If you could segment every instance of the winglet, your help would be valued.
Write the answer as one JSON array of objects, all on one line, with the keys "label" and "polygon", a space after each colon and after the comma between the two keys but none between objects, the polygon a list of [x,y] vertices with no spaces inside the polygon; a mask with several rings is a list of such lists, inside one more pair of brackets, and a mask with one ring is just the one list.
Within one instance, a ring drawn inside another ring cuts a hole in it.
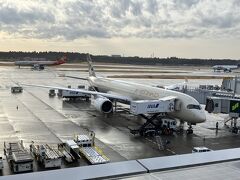
[{"label": "winglet", "polygon": [[87,54],[87,60],[88,64],[89,76],[96,76],[92,63],[92,58],[91,60],[90,54]]}]

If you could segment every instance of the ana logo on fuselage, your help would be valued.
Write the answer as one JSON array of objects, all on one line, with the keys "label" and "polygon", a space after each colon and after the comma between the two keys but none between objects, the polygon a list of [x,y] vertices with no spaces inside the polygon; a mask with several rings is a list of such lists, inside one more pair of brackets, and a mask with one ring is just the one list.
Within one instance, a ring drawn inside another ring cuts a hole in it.
[{"label": "ana logo on fuselage", "polygon": [[150,104],[146,107],[149,108],[158,108],[159,104]]}]

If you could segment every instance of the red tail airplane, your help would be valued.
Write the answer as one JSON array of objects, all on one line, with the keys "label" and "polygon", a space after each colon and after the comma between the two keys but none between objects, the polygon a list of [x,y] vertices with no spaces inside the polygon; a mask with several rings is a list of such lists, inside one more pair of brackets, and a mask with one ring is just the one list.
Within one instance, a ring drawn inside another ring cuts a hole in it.
[{"label": "red tail airplane", "polygon": [[35,61],[37,60],[31,61],[15,61],[15,65],[19,66],[20,69],[20,66],[30,66],[34,69],[36,69],[40,70],[44,69],[45,66],[51,66],[58,65],[66,63],[67,59],[66,55],[62,56],[64,57],[58,59],[54,61]]}]

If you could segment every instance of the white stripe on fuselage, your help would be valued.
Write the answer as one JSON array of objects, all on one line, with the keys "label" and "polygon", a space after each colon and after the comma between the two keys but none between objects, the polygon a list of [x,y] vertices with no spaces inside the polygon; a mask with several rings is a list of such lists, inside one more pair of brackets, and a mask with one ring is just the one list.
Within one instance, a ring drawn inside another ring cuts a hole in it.
[{"label": "white stripe on fuselage", "polygon": [[114,80],[106,78],[98,77],[89,77],[89,81],[92,86],[98,87],[99,91],[102,92],[114,92],[122,95],[127,97],[131,97],[134,100],[154,100],[169,96],[176,96],[179,101],[180,99],[181,105],[181,110],[170,114],[175,117],[176,117],[188,122],[193,123],[199,123],[196,121],[200,121],[198,116],[196,118],[196,113],[201,110],[190,110],[185,107],[189,104],[193,104],[198,105],[200,104],[193,98],[192,97],[182,93],[174,91],[158,88],[146,85],[144,85],[132,82],[128,82],[119,80]]}]

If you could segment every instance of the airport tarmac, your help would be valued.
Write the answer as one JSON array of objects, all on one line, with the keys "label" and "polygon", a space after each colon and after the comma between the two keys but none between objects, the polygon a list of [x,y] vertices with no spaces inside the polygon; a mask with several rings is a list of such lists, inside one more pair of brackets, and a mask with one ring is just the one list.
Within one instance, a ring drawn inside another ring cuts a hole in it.
[{"label": "airport tarmac", "polygon": [[[73,138],[74,135],[87,133],[88,130],[93,130],[96,135],[96,145],[101,148],[106,156],[113,162],[178,154],[191,153],[192,147],[197,146],[206,146],[214,150],[239,147],[240,143],[239,134],[232,134],[224,124],[225,115],[208,114],[206,111],[207,118],[207,122],[193,127],[194,131],[193,135],[179,134],[175,134],[171,136],[162,136],[164,140],[171,141],[166,150],[159,150],[154,138],[146,138],[132,135],[129,131],[128,127],[137,127],[144,123],[134,116],[127,114],[119,108],[119,111],[107,117],[98,112],[91,104],[84,101],[68,102],[56,97],[51,98],[48,94],[48,89],[31,87],[24,88],[23,93],[17,94],[11,94],[10,87],[16,85],[16,83],[37,84],[64,87],[70,85],[77,88],[78,85],[87,84],[87,82],[77,79],[72,79],[58,76],[63,74],[71,76],[84,77],[88,76],[86,70],[67,68],[48,68],[42,71],[32,71],[28,68],[23,68],[19,69],[13,66],[0,66],[0,154],[3,154],[3,142],[22,140],[27,148],[32,141],[42,144],[57,144]],[[165,74],[169,69],[169,76],[176,74],[180,74],[184,77],[206,75],[218,77],[213,79],[189,79],[188,84],[192,86],[196,86],[200,84],[221,84],[221,76],[232,76],[232,74],[217,73],[213,73],[211,69],[203,68],[193,68],[188,67],[185,69],[174,67],[165,67],[160,66],[159,69],[163,72],[153,73],[158,75]],[[121,79],[152,85],[169,85],[182,82],[185,79],[151,79],[123,78]],[[99,74],[105,76],[125,75],[127,68],[122,67],[118,69],[118,71],[112,72],[99,70]],[[2,175],[10,174],[10,171],[4,169]],[[217,121],[219,124],[219,130],[214,129]],[[143,74],[148,75],[152,73],[149,70]],[[78,165],[88,165],[84,161]],[[121,74],[121,68],[126,69]],[[142,68],[138,69],[137,75]],[[134,72],[128,74],[135,74]]]}]

